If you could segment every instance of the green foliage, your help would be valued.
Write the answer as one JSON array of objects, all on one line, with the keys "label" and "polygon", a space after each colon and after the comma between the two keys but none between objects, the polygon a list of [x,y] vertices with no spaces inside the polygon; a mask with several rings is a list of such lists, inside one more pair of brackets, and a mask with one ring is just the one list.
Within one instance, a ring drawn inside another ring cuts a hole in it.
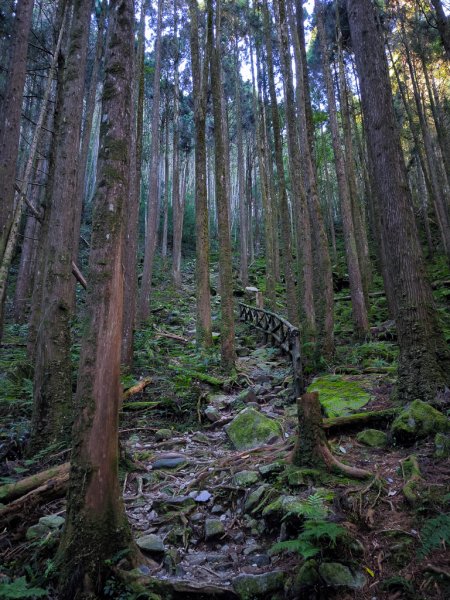
[{"label": "green foliage", "polygon": [[9,583],[0,583],[0,600],[7,600],[27,598],[41,598],[47,596],[48,594],[47,590],[35,587],[29,587],[25,577],[25,575]]},{"label": "green foliage", "polygon": [[324,494],[318,490],[317,492],[311,495],[303,502],[296,504],[294,509],[289,511],[285,518],[291,515],[302,516],[307,520],[316,521],[321,521],[327,517],[329,512],[328,508],[324,503]]},{"label": "green foliage", "polygon": [[418,552],[419,557],[423,558],[428,555],[431,551],[440,547],[443,543],[450,544],[450,513],[442,514],[436,517],[426,520],[421,530],[421,537],[422,545]]}]

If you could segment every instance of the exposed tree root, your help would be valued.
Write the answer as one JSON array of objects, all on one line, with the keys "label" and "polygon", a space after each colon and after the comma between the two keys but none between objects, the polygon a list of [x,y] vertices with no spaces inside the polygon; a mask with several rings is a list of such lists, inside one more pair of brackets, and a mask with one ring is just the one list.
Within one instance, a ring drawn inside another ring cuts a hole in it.
[{"label": "exposed tree root", "polygon": [[323,427],[326,432],[334,434],[346,430],[355,430],[363,428],[370,424],[377,424],[384,423],[393,419],[400,412],[400,408],[392,408],[390,409],[355,414],[353,415],[340,417],[323,419]]}]

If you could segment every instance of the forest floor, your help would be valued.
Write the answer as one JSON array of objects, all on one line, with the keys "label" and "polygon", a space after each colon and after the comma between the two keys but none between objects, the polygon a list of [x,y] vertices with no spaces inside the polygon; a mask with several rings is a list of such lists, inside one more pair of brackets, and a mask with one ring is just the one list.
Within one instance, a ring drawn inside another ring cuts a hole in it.
[{"label": "forest floor", "polygon": [[[129,388],[147,376],[152,380],[141,392],[125,400],[120,425],[122,457],[120,474],[127,513],[141,551],[160,565],[153,570],[144,563],[135,574],[133,587],[112,577],[105,590],[105,597],[131,599],[151,597],[135,590],[138,583],[162,598],[267,598],[442,599],[450,597],[450,466],[448,457],[437,458],[434,434],[410,445],[397,445],[390,430],[392,418],[372,426],[384,433],[372,447],[360,435],[362,428],[333,428],[327,437],[333,452],[344,463],[369,470],[376,478],[362,482],[341,475],[293,467],[287,459],[294,444],[297,420],[289,360],[279,350],[265,345],[249,324],[237,323],[237,365],[231,377],[221,373],[218,342],[209,352],[198,352],[195,343],[195,305],[193,268],[184,272],[183,288],[178,293],[163,283],[153,295],[152,315],[147,328],[137,333],[133,373],[123,373],[124,388]],[[374,323],[381,338],[356,345],[351,338],[348,301],[336,305],[338,345],[334,362],[305,369],[310,390],[318,390],[328,418],[396,407],[391,394],[395,381],[397,348],[391,331],[379,326],[386,318],[384,299],[374,298]],[[52,584],[56,575],[55,554],[62,521],[53,517],[64,517],[65,501],[58,497],[0,523],[0,598],[52,597]],[[3,421],[0,431],[0,483],[6,483],[68,459],[68,448],[52,448],[44,455],[27,460],[23,454],[29,422],[31,372],[23,360],[25,327],[9,326],[0,357],[6,375],[0,379]],[[257,448],[246,448],[263,417],[276,426],[264,431]],[[21,577],[25,595],[10,596],[1,582]],[[233,437],[233,426],[244,413],[254,420],[238,427],[238,437]],[[414,473],[414,455],[421,473],[404,489]],[[219,297],[213,296],[214,315],[219,309]],[[42,516],[53,516],[43,524],[37,525]],[[76,364],[78,348],[75,344],[72,357]]]}]

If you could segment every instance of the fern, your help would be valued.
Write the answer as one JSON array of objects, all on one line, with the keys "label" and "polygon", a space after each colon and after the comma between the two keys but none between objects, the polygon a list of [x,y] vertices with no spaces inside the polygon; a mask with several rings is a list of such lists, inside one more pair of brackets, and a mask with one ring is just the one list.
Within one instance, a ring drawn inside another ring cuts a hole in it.
[{"label": "fern", "polygon": [[327,507],[324,503],[324,500],[327,499],[322,491],[318,491],[311,495],[303,502],[295,504],[284,517],[284,520],[291,516],[303,516],[306,520],[317,521],[323,521],[327,516],[329,511]]},{"label": "fern", "polygon": [[10,583],[0,583],[0,600],[7,600],[31,598],[41,598],[48,595],[47,590],[40,588],[29,587],[24,576]]},{"label": "fern", "polygon": [[304,560],[306,560],[315,556],[320,552],[320,548],[312,544],[306,540],[302,540],[300,535],[298,539],[285,541],[274,544],[270,549],[268,554],[275,554],[279,553],[283,551],[291,552],[295,552],[302,556]]},{"label": "fern", "polygon": [[324,546],[334,548],[339,538],[341,539],[347,535],[347,531],[343,526],[324,520],[306,520],[304,528],[296,540],[291,540],[277,543],[270,548],[270,553],[274,554],[285,550],[291,552],[296,552],[302,556],[305,560],[318,554],[322,548],[321,542],[325,542]]},{"label": "fern", "polygon": [[421,534],[422,545],[418,552],[419,556],[423,558],[427,555],[434,549],[439,548],[443,542],[446,544],[450,544],[450,513],[446,514],[442,514],[434,518],[428,519],[422,527]]}]

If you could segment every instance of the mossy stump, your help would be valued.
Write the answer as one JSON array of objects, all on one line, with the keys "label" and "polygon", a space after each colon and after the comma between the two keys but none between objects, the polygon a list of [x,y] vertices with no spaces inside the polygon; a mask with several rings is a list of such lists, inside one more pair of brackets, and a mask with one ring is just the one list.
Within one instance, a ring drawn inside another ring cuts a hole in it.
[{"label": "mossy stump", "polygon": [[371,473],[365,470],[348,466],[338,461],[332,454],[328,444],[323,426],[321,407],[318,392],[310,392],[297,399],[298,419],[298,436],[290,460],[295,466],[330,470],[334,469],[356,478],[363,478],[370,477]]}]

